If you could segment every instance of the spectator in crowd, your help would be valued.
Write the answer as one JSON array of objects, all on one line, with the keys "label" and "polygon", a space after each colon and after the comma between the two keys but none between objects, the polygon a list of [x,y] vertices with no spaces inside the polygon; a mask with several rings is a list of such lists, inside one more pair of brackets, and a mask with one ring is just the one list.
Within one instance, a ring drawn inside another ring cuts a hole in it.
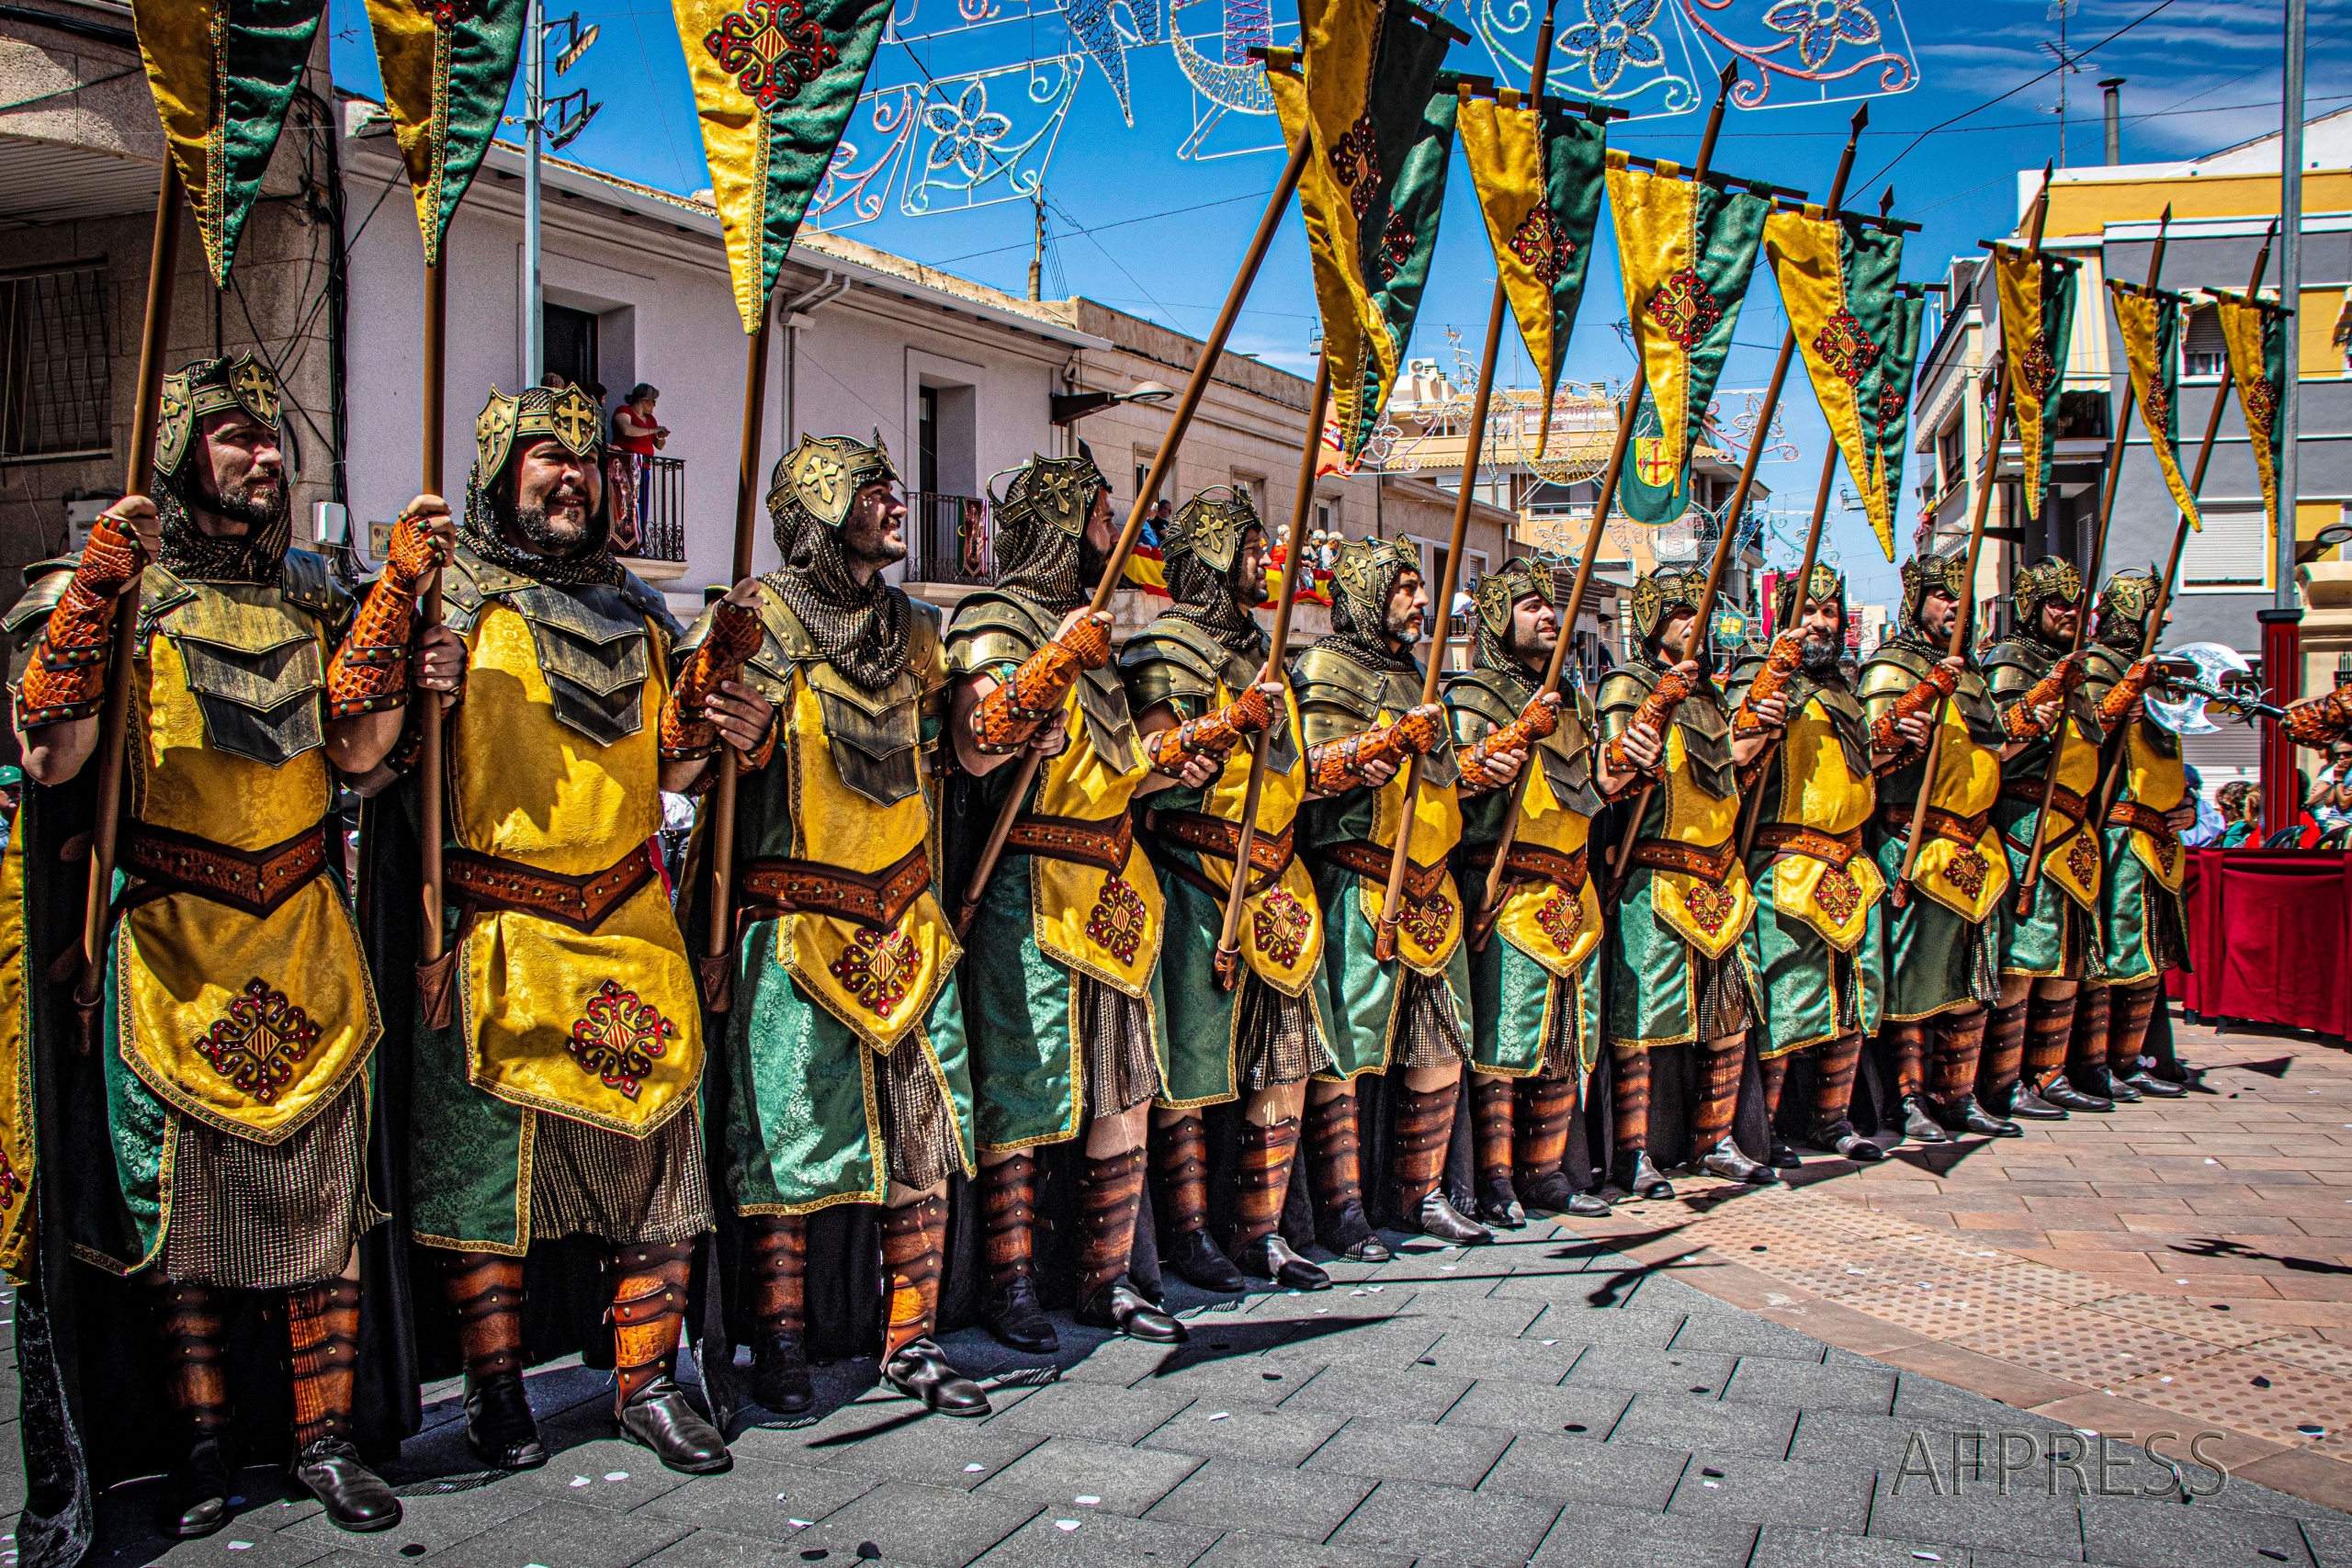
[{"label": "spectator in crowd", "polygon": [[2183,847],[2199,848],[2213,845],[2221,836],[2226,825],[2222,813],[2206,795],[2199,771],[2192,765],[2184,768],[2187,793],[2184,801],[2184,810],[2193,810],[2194,819],[2192,824],[2178,831]]},{"label": "spectator in crowd", "polygon": [[2328,746],[2328,766],[2319,774],[2308,801],[2312,815],[2324,830],[2352,823],[2352,739],[2339,738]]},{"label": "spectator in crowd", "polygon": [[2241,780],[2223,786],[2220,794],[2220,808],[2225,826],[2218,840],[2218,848],[2243,848],[2256,830],[2259,807],[2259,795],[2252,784]]},{"label": "spectator in crowd", "polygon": [[633,387],[613,418],[614,446],[628,454],[637,474],[637,513],[641,518],[650,506],[650,458],[665,444],[670,431],[659,422],[656,412],[659,389],[641,381]]},{"label": "spectator in crowd", "polygon": [[1156,502],[1147,513],[1141,535],[1141,542],[1158,547],[1172,520],[1171,503],[1165,497]]},{"label": "spectator in crowd", "polygon": [[22,785],[22,773],[20,769],[13,765],[0,764],[0,850],[4,850],[9,840],[19,807]]},{"label": "spectator in crowd", "polygon": [[561,373],[549,370],[544,374],[539,386],[548,389],[561,390],[571,384]]}]

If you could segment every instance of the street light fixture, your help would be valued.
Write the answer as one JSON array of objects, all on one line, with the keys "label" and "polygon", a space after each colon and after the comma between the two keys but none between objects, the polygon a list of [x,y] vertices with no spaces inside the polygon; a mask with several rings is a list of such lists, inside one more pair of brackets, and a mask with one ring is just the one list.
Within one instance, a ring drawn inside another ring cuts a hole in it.
[{"label": "street light fixture", "polygon": [[1050,421],[1055,424],[1067,426],[1084,417],[1107,408],[1128,403],[1160,403],[1174,396],[1174,389],[1158,381],[1145,381],[1124,392],[1101,391],[1067,394],[1053,394],[1051,398]]},{"label": "street light fixture", "polygon": [[2308,564],[2326,550],[2352,542],[2352,522],[2340,522],[2322,528],[2311,538],[2299,544],[2296,552],[2297,564]]}]

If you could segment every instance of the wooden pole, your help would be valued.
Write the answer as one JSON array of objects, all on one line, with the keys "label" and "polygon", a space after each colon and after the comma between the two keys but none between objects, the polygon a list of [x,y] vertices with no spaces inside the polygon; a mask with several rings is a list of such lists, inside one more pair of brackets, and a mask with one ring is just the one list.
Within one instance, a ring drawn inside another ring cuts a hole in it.
[{"label": "wooden pole", "polygon": [[[1634,373],[1623,400],[1618,427],[1567,603],[1558,621],[1558,636],[1538,696],[1559,690],[1577,617],[1586,599],[1645,386],[1645,364],[1637,350]],[[1511,794],[1481,901],[1478,930],[1473,935],[1474,950],[1482,951],[1498,915],[1507,859],[1515,838],[1521,808],[1529,782],[1524,765],[1510,786]],[[1720,77],[1718,94],[1708,118],[1692,175],[1694,181],[1705,178],[1725,114],[1729,88],[1737,79],[1736,62],[1725,66]]]},{"label": "wooden pole", "polygon": [[[1809,586],[1825,525],[1829,490],[1838,464],[1838,447],[1833,436],[1825,454],[1806,542],[1795,581],[1794,628],[1776,628],[1776,637],[1792,630],[1801,638],[1811,596]],[[1762,794],[1760,787],[1745,802],[1739,852],[1744,862],[1760,818]],[[1768,739],[1758,766],[1768,766],[1780,740],[1778,736]]]},{"label": "wooden pole", "polygon": [[[1707,579],[1696,607],[1685,658],[1699,659],[1705,653],[1712,615],[1788,373],[1798,350],[1793,324],[1787,328],[1733,495],[1727,505]],[[1611,864],[1614,888],[1622,889],[1630,870],[1629,858],[1656,784],[1645,782],[1635,799]],[[1838,211],[1850,174],[1860,134],[1867,122],[1866,110],[1856,113],[1834,175],[1826,203],[1828,211]]]},{"label": "wooden pole", "polygon": [[[1270,650],[1261,682],[1282,683],[1288,633],[1305,551],[1306,525],[1311,514],[1315,481],[1329,388],[1328,358],[1318,357],[1296,496],[1275,607]],[[1262,731],[1252,738],[1252,759],[1239,821],[1233,882],[1227,894],[1214,969],[1221,985],[1229,991],[1238,983],[1239,960],[1238,931],[1241,909],[1247,898],[1250,860],[1268,761],[1268,734]]]},{"label": "wooden pole", "polygon": [[[2135,402],[2128,380],[2115,421],[2108,457],[2109,466],[2073,637],[2073,652],[2079,653],[2086,646],[2098,582],[2120,485],[2129,425]],[[2052,733],[2052,745],[2044,776],[2045,799],[2037,812],[2034,837],[2018,889],[2016,913],[2021,918],[2030,912],[2048,842],[2048,828],[2067,738],[2064,713]],[[2170,205],[2164,211],[2154,248],[2147,288],[2157,288],[2165,254]],[[2087,821],[2082,829],[2097,837],[2100,825]]]},{"label": "wooden pole", "polygon": [[[1971,597],[1955,606],[1947,657],[1963,658],[1975,615],[1973,596],[2013,391],[2008,378],[2006,353],[1988,325],[1985,333],[1996,368],[1996,392],[1964,559],[1963,592]],[[1903,908],[1924,840],[1931,793],[1941,750],[1943,701],[1940,697],[1930,710],[1930,738],[1903,863],[1890,897],[1894,908]],[[2042,183],[2030,217],[2027,255],[2039,256],[2047,216],[2050,183],[2054,164],[2046,163]]]},{"label": "wooden pole", "polygon": [[[1503,327],[1510,315],[1510,299],[1498,268],[1465,442],[1461,479],[1440,586],[1429,602],[1430,645],[1420,697],[1421,706],[1437,701],[1449,639],[1452,603],[1459,580],[1469,515],[1473,506]],[[1374,958],[1384,963],[1396,956],[1396,932],[1415,825],[1415,806],[1424,771],[1424,758],[1417,752],[1408,766],[1402,818],[1396,831],[1381,914],[1375,925]],[[1555,0],[1547,0],[1532,56],[1528,101],[1540,107],[1555,32]]]},{"label": "wooden pole", "polygon": [[[733,935],[729,919],[739,751],[724,741],[714,764],[718,770],[710,795],[708,925],[705,953],[697,967],[706,1007],[716,1015],[731,1010],[731,964]],[[772,301],[763,299],[761,321],[748,342],[729,587],[751,575],[754,524],[760,502],[759,463],[763,434],[767,367],[773,320]]]},{"label": "wooden pole", "polygon": [[[445,770],[443,706],[438,693],[413,692],[412,700],[417,703],[422,927],[418,969],[419,996],[431,1014],[446,1026],[449,980],[443,959]],[[426,265],[423,352],[420,488],[424,493],[444,495],[444,434],[446,380],[447,261]],[[426,633],[442,624],[443,576],[437,568],[427,580],[419,629]]]},{"label": "wooden pole", "polygon": [[[96,1016],[103,999],[104,955],[120,822],[141,574],[119,596],[115,611],[109,664],[98,739],[99,767],[82,944],[83,963],[74,998],[85,1023],[79,1045],[86,1055],[95,1038]],[[158,425],[185,192],[177,165],[167,151],[164,159],[155,211],[126,478],[127,494],[149,495],[153,484],[153,451]]]},{"label": "wooden pole", "polygon": [[[1090,603],[1090,614],[1105,611],[1138,537],[1150,503],[1172,471],[1175,456],[1207,388],[1236,321],[1301,176],[1312,147],[1312,132],[1304,132],[1273,191],[1204,349],[1193,368],[1150,468]],[[1017,762],[1014,782],[997,815],[954,920],[959,939],[968,931],[1011,829],[1040,769],[1041,758],[1030,750]]]}]

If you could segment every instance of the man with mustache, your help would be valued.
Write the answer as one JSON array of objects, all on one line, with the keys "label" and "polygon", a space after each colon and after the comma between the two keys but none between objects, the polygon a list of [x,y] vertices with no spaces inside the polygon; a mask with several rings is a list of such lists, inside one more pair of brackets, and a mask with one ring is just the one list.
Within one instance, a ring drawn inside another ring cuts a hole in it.
[{"label": "man with mustache", "polygon": [[1076,1269],[1078,1321],[1152,1342],[1182,1343],[1186,1331],[1136,1287],[1128,1273],[1144,1184],[1148,1108],[1165,1084],[1167,1037],[1159,972],[1165,900],[1134,830],[1129,803],[1176,782],[1153,771],[1111,658],[1108,615],[1087,610],[1115,542],[1108,483],[1084,446],[1072,457],[1033,457],[996,503],[998,583],[961,602],[946,637],[955,684],[950,732],[961,767],[978,782],[970,795],[975,832],[995,820],[1024,750],[1042,760],[965,937],[970,950],[989,956],[963,975],[981,1169],[978,1184],[989,1282],[983,1315],[1001,1342],[1025,1352],[1051,1352],[1059,1341],[1038,1297],[1034,1241],[1038,1149],[1081,1140]]},{"label": "man with mustache", "polygon": [[[1465,1018],[1468,980],[1461,897],[1449,863],[1462,831],[1457,764],[1441,705],[1419,703],[1424,670],[1413,653],[1430,609],[1417,547],[1408,541],[1367,539],[1345,544],[1335,563],[1330,632],[1295,659],[1291,674],[1300,705],[1310,794],[1299,833],[1328,925],[1321,973],[1332,1066],[1317,1074],[1309,1094],[1308,1135],[1318,1238],[1330,1250],[1359,1261],[1384,1261],[1391,1253],[1370,1225],[1362,1199],[1356,1084],[1364,1074],[1385,1074],[1395,1106],[1392,1190],[1397,1226],[1458,1244],[1487,1243],[1490,1232],[1459,1213],[1443,1190],[1442,1179],[1470,1039]],[[1409,808],[1416,823],[1392,956],[1383,955],[1379,940],[1394,846]],[[1407,800],[1410,757],[1423,757],[1419,788]]]},{"label": "man with mustache", "polygon": [[[662,825],[661,793],[695,790],[713,766],[707,745],[680,743],[662,724],[680,629],[657,594],[612,558],[600,412],[583,392],[569,387],[492,394],[481,414],[459,541],[443,583],[445,616],[469,652],[464,691],[446,719],[445,958],[428,978],[414,1038],[411,1171],[413,1238],[440,1254],[465,1362],[468,1444],[484,1464],[518,1471],[547,1461],[522,1385],[524,1259],[535,1243],[583,1235],[603,1244],[620,1433],[682,1473],[726,1469],[728,1449],[673,1381],[692,1253],[712,1221],[698,1104],[704,1045],[693,970],[649,845]],[[756,766],[775,741],[771,705],[735,682],[706,694],[707,722]]]},{"label": "man with mustache", "polygon": [[[1272,645],[1251,613],[1268,596],[1266,533],[1245,490],[1219,486],[1194,495],[1161,530],[1170,605],[1124,649],[1119,665],[1155,772],[1177,781],[1143,815],[1147,847],[1159,869],[1168,909],[1162,966],[1170,1062],[1154,1121],[1152,1199],[1165,1264],[1203,1290],[1239,1292],[1246,1274],[1299,1291],[1329,1288],[1328,1274],[1291,1248],[1280,1230],[1310,1073],[1329,1062],[1314,984],[1324,939],[1311,876],[1295,853],[1295,819],[1306,785],[1295,705],[1285,679],[1264,680]],[[1222,1252],[1208,1236],[1210,1159],[1201,1108],[1245,1098],[1230,1241]],[[1269,748],[1231,966],[1217,956],[1256,746]]]},{"label": "man with mustache", "polygon": [[[224,1292],[279,1292],[289,1338],[294,1428],[289,1471],[343,1529],[378,1530],[398,1524],[401,1506],[350,1442],[361,1289],[355,1244],[380,1218],[366,1188],[369,1061],[380,1032],[369,971],[340,879],[339,839],[329,818],[338,780],[370,773],[397,741],[411,689],[452,690],[460,666],[454,640],[441,635],[412,647],[413,589],[445,558],[452,529],[439,497],[417,496],[396,525],[387,570],[357,612],[318,554],[292,550],[277,378],[260,359],[243,355],[196,363],[164,378],[153,495],[128,495],[100,517],[80,558],[40,577],[6,623],[28,647],[13,694],[27,773],[51,790],[81,775],[97,746],[114,615],[139,615],[130,682],[129,796],[117,862],[124,881],[104,949],[107,985],[94,1031],[103,1055],[106,1127],[92,1130],[111,1190],[77,1189],[68,1219],[76,1253],[101,1269],[146,1282],[158,1314],[177,1453],[157,1523],[172,1537],[209,1535],[228,1521],[238,1462],[231,1450]],[[29,1167],[0,1184],[11,1204],[24,1198]],[[42,874],[85,875],[78,859]]]},{"label": "man with mustache", "polygon": [[[1778,1134],[1781,1093],[1792,1055],[1811,1048],[1817,1070],[1804,1133],[1806,1144],[1865,1164],[1884,1157],[1881,1146],[1855,1133],[1848,1110],[1864,1041],[1878,1026],[1884,981],[1878,908],[1886,884],[1864,849],[1862,830],[1875,806],[1873,761],[1865,718],[1841,669],[1846,623],[1845,579],[1828,567],[1815,564],[1806,583],[1789,576],[1776,589],[1776,626],[1783,627],[1770,657],[1745,660],[1731,677],[1734,740],[1778,729],[1781,742],[1748,789],[1758,796],[1747,867],[1758,909],[1744,939],[1745,956],[1763,988],[1763,1028],[1757,1036],[1768,1121],[1773,1127],[1770,1164],[1791,1169],[1799,1163]],[[1760,710],[1776,691],[1781,701],[1782,719],[1775,726]],[[1783,650],[1797,642],[1797,660],[1790,669]]]},{"label": "man with mustache", "polygon": [[[839,1203],[881,1204],[885,1381],[934,1412],[961,1417],[989,1415],[989,1401],[934,1342],[952,1175],[975,1175],[969,1069],[956,968],[961,952],[938,899],[932,863],[948,675],[936,612],[880,578],[908,553],[898,474],[877,434],[871,445],[845,435],[807,436],[778,463],[767,501],[784,565],[760,578],[748,604],[730,595],[697,623],[688,665],[663,714],[667,750],[680,756],[711,754],[720,743],[713,706],[744,685],[781,716],[781,739],[768,762],[742,779],[737,797],[731,874],[740,940],[724,955],[734,975],[711,1077],[727,1197],[744,1232],[743,1264],[755,1325],[752,1393],[771,1411],[797,1416],[814,1402],[806,1348],[808,1215]],[[707,877],[688,895],[701,906]]]}]

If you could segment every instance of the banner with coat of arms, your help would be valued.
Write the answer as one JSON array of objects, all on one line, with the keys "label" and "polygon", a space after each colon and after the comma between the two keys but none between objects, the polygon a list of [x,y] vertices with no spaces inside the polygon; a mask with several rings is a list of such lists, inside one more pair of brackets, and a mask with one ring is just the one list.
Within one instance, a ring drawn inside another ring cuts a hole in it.
[{"label": "banner with coat of arms", "polygon": [[447,230],[498,128],[519,58],[527,0],[472,0],[472,4],[417,4],[413,0],[366,0],[387,105],[413,190],[427,266],[437,265]]},{"label": "banner with coat of arms", "polygon": [[2280,525],[2278,478],[2283,461],[2283,429],[2278,416],[2284,395],[2284,336],[2286,318],[2292,313],[2271,302],[2213,291],[2214,308],[2222,333],[2230,371],[2246,423],[2272,537]]},{"label": "banner with coat of arms", "polygon": [[1992,247],[2010,410],[2019,430],[2023,472],[2022,497],[2028,518],[2038,519],[2054,466],[2056,411],[2068,356],[2077,284],[2075,263],[1997,244]]},{"label": "banner with coat of arms", "polygon": [[2202,531],[2197,500],[2180,467],[2177,401],[2181,305],[2179,297],[2109,278],[2109,287],[2119,322],[2132,397],[2151,438],[2151,446],[2169,492],[2193,529]]}]

